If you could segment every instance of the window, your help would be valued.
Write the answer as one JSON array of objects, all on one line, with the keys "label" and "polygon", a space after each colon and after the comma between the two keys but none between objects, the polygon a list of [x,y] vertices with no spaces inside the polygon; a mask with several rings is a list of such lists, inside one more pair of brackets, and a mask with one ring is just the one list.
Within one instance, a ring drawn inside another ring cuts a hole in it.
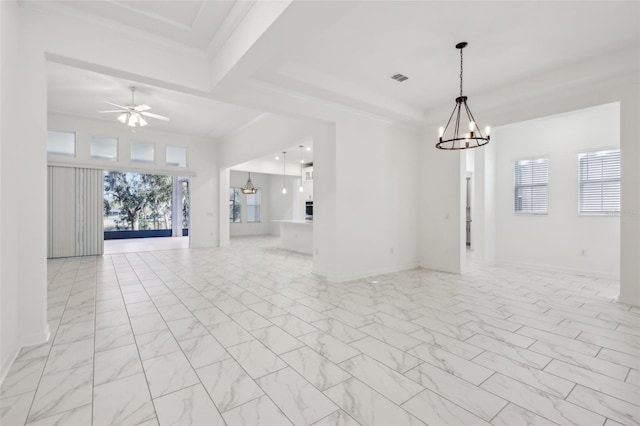
[{"label": "window", "polygon": [[620,192],[621,170],[621,161],[620,150],[608,150],[602,151],[585,153],[579,154],[579,213],[588,214],[603,214],[620,212]]},{"label": "window", "polygon": [[117,161],[118,151],[118,141],[116,138],[100,137],[92,137],[91,142],[90,150],[90,154],[92,158],[100,159],[104,159],[113,161]]},{"label": "window", "polygon": [[130,145],[130,159],[134,162],[151,163],[155,163],[155,147],[153,143],[141,142],[136,142],[132,141]]},{"label": "window", "polygon": [[547,214],[548,210],[548,183],[549,171],[547,158],[540,158],[538,159],[532,159],[516,161],[514,168],[514,212],[519,213]]},{"label": "window", "polygon": [[246,222],[251,223],[260,222],[261,193],[262,192],[258,189],[255,194],[246,194],[246,213],[247,217]]},{"label": "window", "polygon": [[229,219],[231,223],[237,223],[241,222],[241,188],[229,188]]},{"label": "window", "polygon": [[173,166],[182,167],[186,167],[187,163],[187,151],[185,147],[166,146],[166,165]]},{"label": "window", "polygon": [[112,239],[114,235],[130,239],[122,233],[109,235],[110,232],[121,231],[172,230],[172,194],[173,180],[171,176],[133,173],[112,171],[104,171],[104,184],[103,217],[105,239]]},{"label": "window", "polygon": [[47,139],[47,152],[51,154],[70,156],[75,156],[75,133],[59,132],[53,131],[49,131]]}]

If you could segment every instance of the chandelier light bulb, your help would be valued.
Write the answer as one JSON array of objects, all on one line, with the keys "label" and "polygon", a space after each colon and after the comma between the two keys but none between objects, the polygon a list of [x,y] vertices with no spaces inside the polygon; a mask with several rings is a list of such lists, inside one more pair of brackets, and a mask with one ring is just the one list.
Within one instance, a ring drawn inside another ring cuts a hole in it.
[{"label": "chandelier light bulb", "polygon": [[469,129],[470,131],[474,131],[475,129],[475,122],[471,121],[469,124]]},{"label": "chandelier light bulb", "polygon": [[485,132],[488,137],[490,134],[491,128],[490,126],[486,126],[485,128]]},{"label": "chandelier light bulb", "polygon": [[445,131],[444,127],[440,127],[439,130],[439,136],[440,138],[443,137],[444,133],[444,129]]}]

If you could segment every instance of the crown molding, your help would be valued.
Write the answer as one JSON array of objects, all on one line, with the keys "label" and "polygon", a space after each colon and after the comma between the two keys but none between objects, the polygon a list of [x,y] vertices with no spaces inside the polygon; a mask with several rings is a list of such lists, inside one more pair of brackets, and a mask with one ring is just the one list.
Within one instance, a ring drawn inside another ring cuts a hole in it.
[{"label": "crown molding", "polygon": [[86,12],[77,9],[66,5],[62,2],[52,1],[20,0],[19,4],[26,10],[69,19],[103,27],[109,30],[118,32],[127,36],[136,38],[137,40],[150,43],[157,47],[173,52],[177,52],[191,56],[200,59],[207,59],[206,53],[202,50],[160,35],[154,35],[142,30],[138,30],[124,24]]},{"label": "crown molding", "polygon": [[222,24],[215,33],[205,49],[205,56],[210,63],[242,22],[248,13],[254,5],[256,0],[246,0],[244,1],[236,1],[231,10],[225,18]]}]

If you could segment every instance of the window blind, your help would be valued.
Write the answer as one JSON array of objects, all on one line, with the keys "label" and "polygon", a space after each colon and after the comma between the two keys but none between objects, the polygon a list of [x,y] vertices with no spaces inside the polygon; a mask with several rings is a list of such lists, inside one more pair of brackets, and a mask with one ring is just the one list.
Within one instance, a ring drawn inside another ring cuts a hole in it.
[{"label": "window blind", "polygon": [[529,213],[544,214],[548,212],[548,186],[549,170],[547,158],[540,158],[536,159],[532,159],[516,161],[514,167],[514,211],[517,213]]},{"label": "window blind", "polygon": [[261,192],[258,188],[255,194],[246,194],[247,214],[247,223],[254,222],[260,222]]},{"label": "window blind", "polygon": [[621,161],[620,150],[609,150],[603,151],[585,153],[579,154],[579,212],[587,214],[598,214],[615,213],[620,212],[620,192],[621,170]]}]

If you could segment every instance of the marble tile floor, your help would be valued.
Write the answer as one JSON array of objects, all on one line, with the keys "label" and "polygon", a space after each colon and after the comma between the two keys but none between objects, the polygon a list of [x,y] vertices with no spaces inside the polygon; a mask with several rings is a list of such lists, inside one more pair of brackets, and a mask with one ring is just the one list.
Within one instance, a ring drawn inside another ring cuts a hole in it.
[{"label": "marble tile floor", "polygon": [[1,425],[422,425],[640,425],[640,308],[615,303],[618,287],[616,281],[535,270],[485,266],[461,276],[418,269],[343,283],[328,283],[312,276],[310,257],[277,250],[273,238],[239,238],[228,248],[154,251],[52,260],[48,263],[50,343],[23,349],[0,388]]}]

